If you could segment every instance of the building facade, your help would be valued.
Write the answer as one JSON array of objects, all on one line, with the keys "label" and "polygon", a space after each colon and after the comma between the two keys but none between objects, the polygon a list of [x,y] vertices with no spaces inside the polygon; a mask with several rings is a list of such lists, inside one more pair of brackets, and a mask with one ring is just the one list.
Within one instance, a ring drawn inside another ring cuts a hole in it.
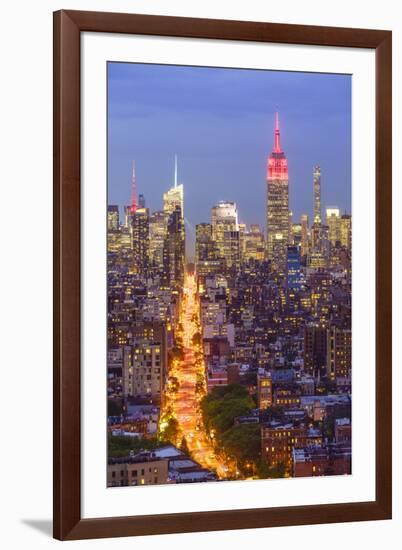
[{"label": "building facade", "polygon": [[277,112],[276,117],[276,123],[274,135],[274,147],[268,158],[267,167],[267,206],[266,210],[267,228],[266,246],[267,258],[271,261],[272,269],[280,275],[284,275],[286,271],[286,263],[287,249],[289,238],[289,195],[288,164],[285,154],[281,148],[280,139],[279,121]]},{"label": "building facade", "polygon": [[132,456],[134,457],[114,458],[109,459],[107,469],[107,487],[135,486],[148,485],[164,484],[168,482],[168,467],[169,461],[166,459],[162,459],[152,456],[152,453],[147,454]]},{"label": "building facade", "polygon": [[321,224],[321,170],[319,166],[315,166],[313,170],[313,185],[314,207],[314,223]]}]

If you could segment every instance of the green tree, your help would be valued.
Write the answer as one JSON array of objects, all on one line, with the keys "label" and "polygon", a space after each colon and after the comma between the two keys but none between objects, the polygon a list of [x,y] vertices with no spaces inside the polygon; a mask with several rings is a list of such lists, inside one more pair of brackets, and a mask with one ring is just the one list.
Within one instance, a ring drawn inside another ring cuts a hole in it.
[{"label": "green tree", "polygon": [[259,462],[261,451],[261,430],[259,424],[244,424],[233,426],[219,437],[219,442],[227,455],[234,457],[237,461],[238,470],[247,475],[252,474],[256,464]]},{"label": "green tree", "polygon": [[232,426],[236,417],[246,414],[255,407],[254,401],[248,393],[247,389],[240,385],[236,384],[231,384],[226,386],[217,386],[207,395],[201,400],[201,406],[204,422],[207,428],[216,430],[218,435],[223,433]]},{"label": "green tree", "polygon": [[179,429],[178,422],[175,418],[171,417],[168,421],[168,423],[166,427],[160,435],[160,440],[166,443],[167,442],[171,442],[169,443],[175,444],[176,440],[177,440],[178,434]]}]

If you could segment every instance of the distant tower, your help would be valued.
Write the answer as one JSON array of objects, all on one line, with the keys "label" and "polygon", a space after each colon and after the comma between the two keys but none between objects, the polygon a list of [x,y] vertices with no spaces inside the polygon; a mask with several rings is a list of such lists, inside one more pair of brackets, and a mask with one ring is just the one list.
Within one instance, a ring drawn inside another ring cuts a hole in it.
[{"label": "distant tower", "polygon": [[321,224],[321,170],[319,166],[315,166],[313,172],[313,182],[314,204],[314,223]]},{"label": "distant tower", "polygon": [[166,236],[163,251],[164,277],[164,282],[178,289],[182,287],[184,279],[185,253],[185,236],[183,184],[178,185],[177,166],[177,155],[175,155],[174,178],[174,183],[173,187],[163,194],[163,210],[166,220]]},{"label": "distant tower", "polygon": [[168,191],[164,193],[163,198],[163,210],[168,214],[172,214],[178,206],[181,211],[182,221],[184,226],[184,215],[183,192],[183,184],[178,184],[177,156],[177,155],[175,155],[174,170],[174,182],[173,186]]},{"label": "distant tower", "polygon": [[131,188],[131,200],[130,209],[131,213],[135,213],[137,209],[137,199],[136,182],[135,165],[135,161],[133,161],[132,169]]},{"label": "distant tower", "polygon": [[146,208],[136,208],[136,211],[132,213],[130,217],[133,255],[133,266],[134,272],[145,274],[147,269],[149,266],[149,210]]},{"label": "distant tower", "polygon": [[301,217],[301,255],[304,256],[308,254],[309,252],[309,219],[307,214],[302,214]]},{"label": "distant tower", "polygon": [[285,275],[287,259],[287,249],[289,238],[289,199],[288,176],[288,165],[286,157],[281,148],[280,141],[280,135],[278,113],[276,113],[276,122],[274,136],[274,148],[268,158],[267,167],[267,207],[266,211],[267,227],[267,238],[266,242],[267,250],[267,258],[271,260],[272,269],[281,275]]}]

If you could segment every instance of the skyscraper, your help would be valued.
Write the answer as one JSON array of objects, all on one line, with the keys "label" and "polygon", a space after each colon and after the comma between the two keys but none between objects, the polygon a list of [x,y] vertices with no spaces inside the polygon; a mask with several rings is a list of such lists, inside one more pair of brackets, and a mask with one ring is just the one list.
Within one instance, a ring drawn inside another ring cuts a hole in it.
[{"label": "skyscraper", "polygon": [[304,256],[308,254],[309,250],[309,219],[307,214],[302,214],[301,217],[301,255]]},{"label": "skyscraper", "polygon": [[107,214],[107,221],[108,231],[117,231],[119,228],[119,209],[117,205],[108,205]]},{"label": "skyscraper", "polygon": [[163,194],[163,211],[169,215],[175,211],[178,206],[179,210],[180,208],[182,220],[184,218],[183,201],[183,185],[181,184],[176,187],[173,187]]},{"label": "skyscraper", "polygon": [[340,243],[341,238],[340,235],[340,213],[338,208],[330,207],[332,208],[326,208],[326,224],[328,227],[328,235],[329,241],[333,247],[338,243]]},{"label": "skyscraper", "polygon": [[276,123],[274,137],[274,148],[268,158],[267,167],[267,208],[266,212],[267,224],[267,258],[271,260],[272,269],[282,275],[284,275],[286,270],[287,250],[289,239],[289,200],[288,177],[288,165],[286,157],[281,148],[280,141],[280,135],[278,113],[276,113]]},{"label": "skyscraper", "polygon": [[242,259],[245,263],[246,262],[252,259],[254,260],[263,261],[264,259],[265,246],[263,232],[258,224],[251,224],[250,229],[244,233],[244,247]]},{"label": "skyscraper", "polygon": [[180,207],[178,207],[169,215],[167,225],[167,231],[163,249],[163,272],[165,284],[178,291],[182,288],[184,280],[185,254],[184,232],[183,221]]},{"label": "skyscraper", "polygon": [[[163,195],[163,212],[165,213],[167,221],[167,230],[164,251],[164,271],[169,280],[176,282],[184,276],[185,250],[185,235],[184,212],[184,191],[183,184],[178,185],[177,172],[177,157],[175,154],[174,181],[174,186]],[[177,252],[173,253],[172,245],[175,241],[177,248]],[[170,259],[167,258],[167,253]],[[177,275],[180,271],[180,276]]]},{"label": "skyscraper", "polygon": [[132,162],[131,185],[131,193],[130,204],[124,206],[124,224],[125,228],[131,232],[131,227],[132,215],[136,212],[138,205],[137,200],[136,177],[135,165],[135,161]]},{"label": "skyscraper", "polygon": [[224,259],[227,268],[238,267],[240,260],[240,240],[238,219],[237,208],[235,202],[229,202],[221,201],[212,208],[211,218],[212,224],[212,238],[216,246],[218,256]]},{"label": "skyscraper", "polygon": [[136,212],[138,204],[137,203],[136,179],[135,165],[135,161],[133,161],[132,167],[131,188],[131,199],[130,210],[133,215]]},{"label": "skyscraper", "polygon": [[107,246],[109,252],[116,252],[121,244],[121,234],[119,218],[119,209],[117,205],[108,205],[107,212]]},{"label": "skyscraper", "polygon": [[314,218],[313,222],[321,224],[321,170],[319,166],[315,166],[313,172],[313,183],[314,205]]},{"label": "skyscraper", "polygon": [[149,210],[146,208],[139,208],[137,207],[134,213],[131,214],[131,229],[134,271],[138,273],[142,273],[146,271],[149,265]]},{"label": "skyscraper", "polygon": [[329,251],[328,226],[315,222],[311,229],[311,252],[309,260],[310,267],[319,268],[323,268],[327,267]]},{"label": "skyscraper", "polygon": [[151,266],[159,272],[162,272],[163,268],[163,249],[165,240],[167,233],[167,227],[168,215],[163,211],[157,211],[152,213],[150,217],[149,230],[150,250],[149,248],[150,262]]},{"label": "skyscraper", "polygon": [[174,180],[174,183],[172,188],[167,191],[163,196],[163,211],[170,215],[176,210],[177,207],[180,207],[182,220],[184,221],[184,215],[183,188],[183,184],[178,185],[177,161],[177,157],[175,154]]},{"label": "skyscraper", "polygon": [[340,225],[340,237],[341,245],[349,250],[351,249],[352,232],[352,228],[351,226],[352,222],[351,215],[345,214],[341,216]]},{"label": "skyscraper", "polygon": [[302,225],[299,223],[293,223],[292,226],[291,230],[292,232],[290,242],[289,244],[295,245],[299,245],[300,247],[302,240]]},{"label": "skyscraper", "polygon": [[212,225],[208,223],[201,223],[196,225],[195,257],[196,265],[198,266],[200,262],[208,261],[209,260],[214,259],[215,251],[215,247],[214,243],[212,239]]},{"label": "skyscraper", "polygon": [[237,207],[234,202],[225,201],[221,201],[212,208],[211,216],[213,235],[216,239],[216,232],[218,229],[218,225],[222,220],[230,224],[233,230],[238,230],[238,218]]}]

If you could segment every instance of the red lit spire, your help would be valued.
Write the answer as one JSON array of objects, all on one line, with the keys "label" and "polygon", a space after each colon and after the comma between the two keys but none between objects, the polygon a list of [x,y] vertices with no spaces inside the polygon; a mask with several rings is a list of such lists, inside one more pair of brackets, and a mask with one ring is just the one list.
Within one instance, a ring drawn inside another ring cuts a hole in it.
[{"label": "red lit spire", "polygon": [[276,114],[276,121],[274,137],[274,152],[281,152],[280,139],[279,120],[279,116],[277,111]]},{"label": "red lit spire", "polygon": [[131,186],[131,204],[130,209],[132,213],[135,213],[137,209],[137,201],[136,184],[135,165],[135,161],[133,161],[132,171]]},{"label": "red lit spire", "polygon": [[276,114],[274,137],[274,147],[271,153],[268,158],[267,165],[267,179],[273,181],[273,180],[277,181],[288,182],[288,167],[287,160],[285,154],[281,148],[280,141],[279,116],[277,111]]}]

